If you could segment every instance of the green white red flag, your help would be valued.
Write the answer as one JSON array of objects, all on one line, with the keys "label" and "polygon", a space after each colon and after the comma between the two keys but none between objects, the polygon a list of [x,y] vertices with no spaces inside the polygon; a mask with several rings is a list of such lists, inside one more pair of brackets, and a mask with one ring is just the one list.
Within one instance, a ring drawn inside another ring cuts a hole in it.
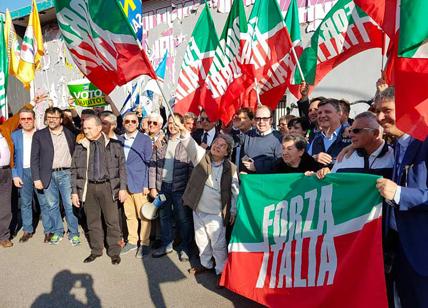
[{"label": "green white red flag", "polygon": [[97,87],[108,95],[116,86],[122,85],[143,74],[149,75],[152,79],[156,79],[156,75],[146,54],[139,46],[135,34],[126,17],[118,0],[55,0],[58,23],[67,46],[76,64],[84,75]]},{"label": "green white red flag", "polygon": [[[401,0],[400,6],[398,0],[384,0],[380,1],[368,0],[355,0],[373,18],[379,20],[383,30],[391,37],[390,54],[386,70],[387,82],[395,86],[396,122],[399,129],[422,141],[426,139],[428,135],[428,93],[426,89],[428,82],[428,24],[425,19],[428,11],[428,2],[423,0]],[[394,32],[390,31],[394,25]]]},{"label": "green white red flag", "polygon": [[[356,54],[371,48],[381,48],[383,44],[383,33],[375,22],[355,4],[354,0],[339,0],[327,14],[313,35],[310,42],[310,46],[305,49],[299,60],[307,83],[315,85],[329,72],[337,66],[351,57]],[[295,80],[297,84],[302,82],[299,72],[295,71]]]},{"label": "green white red flag", "polygon": [[248,32],[251,38],[250,46],[244,50],[244,59],[248,58],[247,54],[250,53],[250,71],[245,73],[255,82],[259,91],[260,99],[262,104],[274,109],[285,93],[285,91],[290,83],[290,79],[294,66],[291,52],[292,42],[277,1],[267,0],[257,0],[254,5],[248,21]]},{"label": "green white red flag", "polygon": [[189,111],[199,115],[200,91],[213,60],[215,50],[218,45],[218,38],[209,8],[207,4],[205,4],[193,31],[186,50],[183,60],[180,73],[178,79],[175,96],[176,102],[174,106],[174,111],[183,114]]},{"label": "green white red flag", "polygon": [[376,188],[376,176],[361,174],[330,174],[323,181],[300,174],[280,174],[276,175],[243,175],[237,207],[238,213],[229,246],[229,256],[220,283],[233,291],[269,307],[387,307],[382,247],[382,230],[381,226],[382,200]]},{"label": "green white red flag", "polygon": [[242,0],[234,0],[217,47],[215,51],[214,59],[211,65],[200,97],[201,103],[211,121],[220,119],[224,124],[228,124],[234,115],[234,111],[239,108],[239,98],[241,93],[252,85],[254,81],[247,78],[245,73],[243,54],[244,45],[249,41],[247,30],[247,22],[244,7]]}]

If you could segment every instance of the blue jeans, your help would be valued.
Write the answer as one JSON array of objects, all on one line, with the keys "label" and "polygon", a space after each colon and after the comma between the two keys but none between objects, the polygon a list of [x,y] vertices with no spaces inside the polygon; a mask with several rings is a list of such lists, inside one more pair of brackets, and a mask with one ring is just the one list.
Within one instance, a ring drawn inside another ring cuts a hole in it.
[{"label": "blue jeans", "polygon": [[182,199],[183,191],[172,191],[172,183],[162,183],[161,193],[165,195],[167,201],[159,208],[159,214],[161,230],[161,234],[162,246],[166,247],[169,244],[174,240],[173,229],[173,219],[175,219],[176,224],[181,240],[180,246],[178,250],[182,250],[189,254],[193,237],[193,214],[191,209],[187,206],[183,206]]},{"label": "blue jeans", "polygon": [[58,235],[62,236],[64,232],[64,228],[62,222],[61,214],[59,208],[60,196],[62,201],[65,212],[69,235],[69,239],[76,235],[79,236],[78,227],[78,221],[77,217],[73,214],[73,206],[71,200],[71,195],[72,191],[71,186],[71,170],[63,170],[61,171],[53,171],[50,183],[48,187],[44,189],[46,199],[51,210],[55,209],[56,213],[52,216],[54,221],[54,233]]},{"label": "blue jeans", "polygon": [[39,205],[40,206],[42,222],[44,229],[44,233],[49,233],[54,232],[53,227],[53,220],[50,216],[50,209],[47,203],[45,195],[43,191],[36,190],[33,186],[33,182],[30,168],[23,169],[22,181],[23,183],[22,188],[19,189],[20,193],[21,216],[22,220],[23,230],[25,232],[32,233],[34,232],[33,223],[33,210],[32,206],[34,193],[36,194]]}]

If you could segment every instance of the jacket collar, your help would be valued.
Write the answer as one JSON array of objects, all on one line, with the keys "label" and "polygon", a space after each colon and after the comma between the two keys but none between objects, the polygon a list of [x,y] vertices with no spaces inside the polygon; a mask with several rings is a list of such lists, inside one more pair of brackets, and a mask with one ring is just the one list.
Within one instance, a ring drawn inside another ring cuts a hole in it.
[{"label": "jacket collar", "polygon": [[[90,143],[91,141],[85,137],[78,142],[76,143],[80,144],[87,149],[89,149]],[[104,138],[105,142],[105,143],[106,148],[109,142],[110,142],[110,138],[102,132],[102,137],[100,138]]]}]

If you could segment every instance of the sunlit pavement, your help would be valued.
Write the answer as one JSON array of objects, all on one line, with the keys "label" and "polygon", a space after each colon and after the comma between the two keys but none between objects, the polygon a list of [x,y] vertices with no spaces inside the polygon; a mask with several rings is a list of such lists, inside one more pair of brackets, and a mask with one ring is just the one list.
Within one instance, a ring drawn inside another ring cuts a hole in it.
[{"label": "sunlit pavement", "polygon": [[120,265],[112,265],[110,259],[105,252],[103,256],[88,265],[81,262],[91,253],[86,239],[82,236],[82,243],[76,247],[72,247],[70,242],[65,238],[56,246],[43,243],[43,235],[40,227],[34,236],[26,243],[18,243],[22,230],[14,240],[14,246],[8,249],[0,248],[0,307],[154,307],[256,307],[256,304],[226,289],[216,289],[216,276],[212,273],[205,273],[195,277],[188,274],[187,270],[190,266],[189,262],[180,262],[176,252],[155,260],[150,255],[144,259],[137,259],[132,253],[122,256],[122,261]]}]

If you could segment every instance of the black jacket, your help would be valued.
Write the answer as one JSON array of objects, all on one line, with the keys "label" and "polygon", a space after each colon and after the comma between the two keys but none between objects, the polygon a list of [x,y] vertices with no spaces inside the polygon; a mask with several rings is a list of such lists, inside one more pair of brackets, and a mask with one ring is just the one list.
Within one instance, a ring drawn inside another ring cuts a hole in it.
[{"label": "black jacket", "polygon": [[[52,167],[54,156],[54,151],[52,139],[50,131],[48,127],[35,132],[32,139],[31,158],[31,169],[32,177],[33,181],[41,180],[44,188],[48,187],[50,183],[52,172]],[[68,145],[71,157],[73,155],[75,144],[75,136],[70,130],[63,126],[63,129]]]},{"label": "black jacket", "polygon": [[[125,157],[122,145],[118,140],[110,139],[103,134],[105,139],[106,155],[106,159],[105,161],[108,173],[109,180],[112,191],[112,198],[114,202],[118,197],[119,190],[126,190],[127,180]],[[71,170],[72,176],[72,194],[78,194],[80,200],[85,201],[86,197],[88,180],[87,177],[87,173],[89,161],[89,151],[90,141],[84,137],[77,145],[72,159],[72,166]]]},{"label": "black jacket", "polygon": [[303,173],[307,171],[314,171],[314,172],[318,171],[321,167],[319,163],[315,161],[315,159],[305,152],[302,157],[299,165],[297,168],[293,167],[290,166],[285,163],[282,158],[277,159],[274,164],[272,168],[272,173]]}]

